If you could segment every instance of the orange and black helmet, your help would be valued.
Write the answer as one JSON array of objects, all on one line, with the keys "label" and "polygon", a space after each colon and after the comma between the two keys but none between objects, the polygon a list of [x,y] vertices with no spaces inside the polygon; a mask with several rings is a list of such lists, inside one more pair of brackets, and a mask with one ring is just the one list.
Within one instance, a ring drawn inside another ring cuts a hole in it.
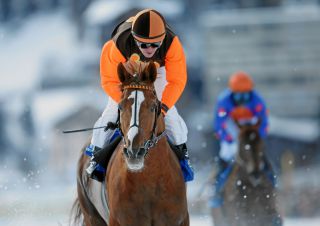
[{"label": "orange and black helmet", "polygon": [[166,34],[166,25],[165,21],[163,17],[160,13],[155,10],[151,9],[146,9],[141,11],[133,18],[132,27],[131,31],[133,36],[137,41],[145,43],[150,43],[161,42],[164,38]]},{"label": "orange and black helmet", "polygon": [[231,75],[230,79],[229,80],[229,88],[230,88],[232,92],[247,92],[252,91],[254,85],[253,81],[250,76],[247,73],[240,71]]}]

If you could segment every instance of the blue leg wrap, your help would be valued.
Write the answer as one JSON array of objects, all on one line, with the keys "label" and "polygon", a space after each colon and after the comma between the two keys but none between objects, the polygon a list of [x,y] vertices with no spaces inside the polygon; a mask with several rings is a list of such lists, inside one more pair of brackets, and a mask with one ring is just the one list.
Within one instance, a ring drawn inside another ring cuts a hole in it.
[{"label": "blue leg wrap", "polygon": [[[85,150],[85,154],[90,157],[92,157],[94,154],[94,148],[95,146],[91,144],[87,146]],[[95,169],[96,170],[104,173],[106,170],[106,169],[99,164],[98,163]]]},{"label": "blue leg wrap", "polygon": [[94,156],[93,155],[94,149],[94,145],[91,144],[87,146],[85,150],[85,154],[90,157]]},{"label": "blue leg wrap", "polygon": [[[85,154],[90,157],[93,157],[94,156],[94,152],[95,146],[91,144],[90,145],[86,147]],[[121,135],[120,131],[117,129],[116,129],[113,134],[111,138],[109,143],[110,143],[116,138]],[[99,164],[98,163],[95,169],[95,171],[98,171],[103,173],[106,172],[106,169],[102,166]]]},{"label": "blue leg wrap", "polygon": [[184,179],[185,182],[192,181],[194,178],[194,172],[187,159],[186,159],[178,161],[180,162],[180,165],[183,173]]},{"label": "blue leg wrap", "polygon": [[211,208],[218,208],[222,206],[223,202],[223,198],[219,195],[216,195],[212,197],[208,202],[208,206]]},{"label": "blue leg wrap", "polygon": [[230,164],[225,169],[220,171],[216,177],[216,180],[213,186],[214,186],[215,193],[214,194],[208,202],[209,207],[213,208],[217,208],[222,206],[224,200],[223,199],[222,194],[222,190],[232,170],[233,166],[234,165]]}]

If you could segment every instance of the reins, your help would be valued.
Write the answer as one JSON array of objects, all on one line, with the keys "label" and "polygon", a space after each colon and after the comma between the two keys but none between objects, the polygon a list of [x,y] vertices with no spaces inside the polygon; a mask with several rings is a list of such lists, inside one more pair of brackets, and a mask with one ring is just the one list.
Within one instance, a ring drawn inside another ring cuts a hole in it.
[{"label": "reins", "polygon": [[[147,152],[158,143],[160,139],[164,137],[166,134],[165,130],[161,132],[158,136],[155,133],[156,128],[157,124],[157,120],[161,113],[161,102],[157,99],[158,105],[157,103],[157,108],[155,112],[155,119],[152,131],[151,137],[146,141],[144,143],[143,147],[146,151]],[[73,130],[67,130],[61,131],[66,134],[69,133],[75,133],[80,132],[89,131],[97,129],[104,129],[104,131],[106,131],[110,129],[113,130],[118,129],[120,132],[122,137],[123,137],[123,133],[121,129],[120,116],[120,111],[118,108],[118,115],[117,119],[115,123],[111,122],[108,122],[106,126],[102,126],[98,127],[88,128]],[[153,92],[156,97],[156,93],[154,87],[152,86],[137,84],[129,84],[131,85],[127,85],[123,86],[123,90],[131,89],[140,90],[148,90]]]}]

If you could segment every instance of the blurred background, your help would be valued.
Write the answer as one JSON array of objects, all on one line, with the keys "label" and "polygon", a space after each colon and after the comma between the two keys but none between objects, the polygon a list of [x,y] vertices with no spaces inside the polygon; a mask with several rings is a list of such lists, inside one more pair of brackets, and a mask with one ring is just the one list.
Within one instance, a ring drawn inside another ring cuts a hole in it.
[{"label": "blurred background", "polygon": [[205,183],[215,169],[215,157],[218,151],[217,141],[213,138],[213,111],[218,93],[226,88],[229,75],[238,70],[246,71],[253,77],[257,89],[265,99],[270,112],[270,132],[265,145],[272,164],[279,176],[280,205],[285,218],[285,225],[320,225],[320,135],[320,0],[123,0],[0,0],[0,192],[0,226],[30,225],[35,226],[67,225],[69,212],[76,194],[76,165],[82,145],[88,140],[90,132],[62,134],[62,130],[92,127],[106,105],[107,97],[100,87],[99,60],[102,45],[108,40],[115,25],[143,8],[153,8],[162,13],[183,43],[188,62],[188,83],[184,93],[177,106],[189,129],[188,145],[196,174],[195,180],[188,184],[189,207],[191,215],[191,225],[212,225],[207,203],[210,187]]}]

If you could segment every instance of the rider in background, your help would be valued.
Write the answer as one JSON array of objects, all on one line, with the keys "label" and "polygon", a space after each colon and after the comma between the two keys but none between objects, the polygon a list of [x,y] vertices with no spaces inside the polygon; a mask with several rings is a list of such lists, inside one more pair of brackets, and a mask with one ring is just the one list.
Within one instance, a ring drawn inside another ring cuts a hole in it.
[{"label": "rider in background", "polygon": [[221,217],[221,212],[220,208],[223,203],[222,194],[222,187],[228,176],[225,171],[229,165],[231,166],[238,149],[238,128],[235,122],[235,120],[241,123],[255,123],[261,120],[259,131],[261,138],[265,138],[267,136],[268,128],[268,113],[265,103],[263,99],[254,88],[254,83],[251,77],[245,72],[240,71],[231,75],[229,82],[229,87],[223,91],[218,97],[217,104],[215,108],[214,119],[214,130],[215,136],[220,142],[220,148],[218,158],[218,172],[215,179],[215,189],[213,197],[209,202],[209,206],[213,209],[213,217]]},{"label": "rider in background", "polygon": [[[94,127],[106,126],[108,122],[116,123],[118,116],[118,104],[121,99],[122,93],[120,89],[120,83],[117,72],[117,64],[126,62],[130,70],[134,69],[139,62],[148,61],[152,60],[157,66],[157,78],[154,84],[157,96],[162,103],[162,107],[161,111],[164,116],[167,137],[173,148],[178,156],[186,181],[193,180],[193,171],[189,162],[189,158],[186,144],[188,131],[185,122],[179,114],[175,106],[181,95],[184,90],[187,80],[187,71],[185,55],[182,46],[178,37],[167,24],[161,14],[155,10],[151,9],[146,9],[141,11],[134,16],[120,23],[112,32],[111,39],[104,44],[101,55],[100,62],[100,72],[102,88],[109,97],[107,105],[101,116],[95,124]],[[113,131],[94,130],[91,143],[87,148],[85,152],[90,152],[94,155],[86,171],[92,178],[102,182],[105,168],[99,171],[101,162],[94,157],[97,152],[105,149],[104,147],[108,145],[113,135]]]}]

